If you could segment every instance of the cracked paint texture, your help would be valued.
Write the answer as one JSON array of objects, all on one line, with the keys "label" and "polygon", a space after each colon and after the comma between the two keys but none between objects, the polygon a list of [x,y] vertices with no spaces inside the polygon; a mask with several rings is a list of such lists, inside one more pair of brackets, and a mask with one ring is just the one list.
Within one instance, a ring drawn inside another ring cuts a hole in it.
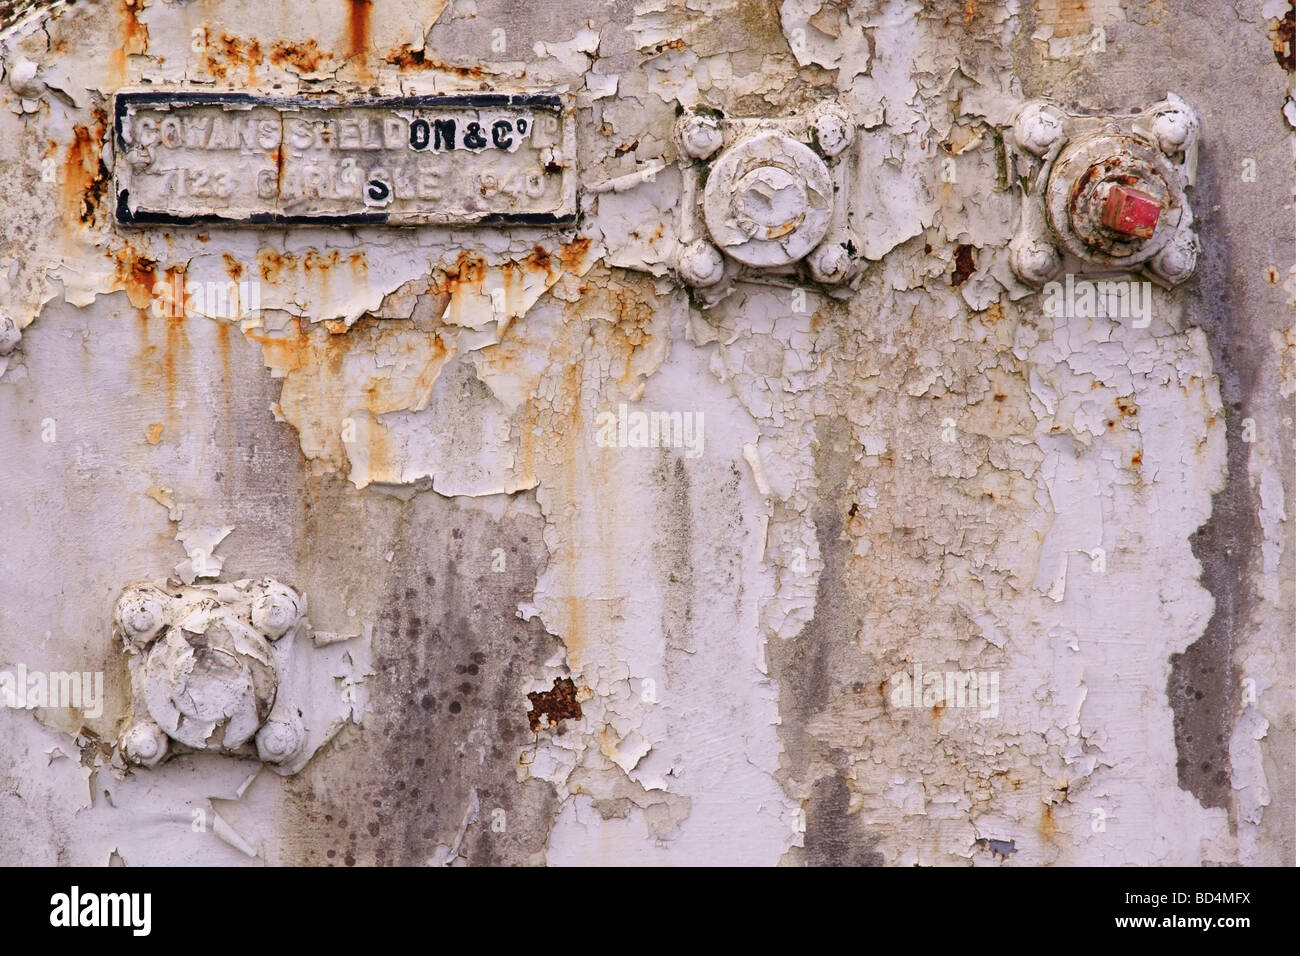
[{"label": "cracked paint texture", "polygon": [[[628,0],[571,3],[326,1],[282,8],[220,0],[2,4],[0,304],[23,335],[1,362],[0,667],[104,672],[104,711],[0,708],[0,828],[19,863],[251,864],[1253,865],[1294,859],[1294,226],[1294,63],[1275,49],[1288,4],[1235,2],[1207,15],[1190,1]],[[579,219],[566,227],[122,227],[113,222],[110,120],[116,91],[172,88],[306,95],[559,90],[576,122]],[[1144,108],[1172,90],[1198,110],[1203,138],[1192,204],[1203,249],[1197,274],[1173,291],[1154,289],[1149,327],[1109,317],[1054,317],[1008,265],[1021,204],[1002,140],[1020,103],[1039,97],[1082,112]],[[126,584],[275,577],[306,597],[314,697],[329,740],[287,776],[244,757],[183,753],[151,769],[129,768],[114,743],[130,709],[128,669],[112,638],[112,604]],[[684,202],[699,174],[673,138],[680,112],[704,106],[738,118],[798,116],[830,100],[853,116],[858,150],[845,191],[865,269],[835,295],[779,274],[707,304],[673,276]],[[895,676],[916,671],[996,674],[996,706],[897,705]],[[699,447],[618,447],[597,439],[619,407],[700,420]],[[156,286],[176,278],[205,285],[257,282],[256,314],[159,313]]]}]

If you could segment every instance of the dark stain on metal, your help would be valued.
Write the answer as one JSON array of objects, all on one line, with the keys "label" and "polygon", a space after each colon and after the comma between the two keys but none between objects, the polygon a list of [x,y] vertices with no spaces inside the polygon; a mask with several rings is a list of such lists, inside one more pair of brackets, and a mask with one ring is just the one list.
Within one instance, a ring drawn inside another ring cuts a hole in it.
[{"label": "dark stain on metal", "polygon": [[417,49],[408,44],[404,44],[384,57],[385,62],[403,69],[433,70],[451,73],[462,78],[483,79],[484,69],[480,66],[459,66],[429,59],[423,49]]},{"label": "dark stain on metal", "polygon": [[954,268],[951,279],[951,285],[955,287],[961,286],[974,273],[976,265],[974,254],[974,246],[970,244],[959,244],[955,247]]},{"label": "dark stain on metal", "polygon": [[576,698],[576,688],[571,678],[556,678],[551,691],[531,692],[527,695],[532,707],[528,715],[529,725],[534,733],[539,732],[541,728],[540,717],[545,716],[553,727],[562,719],[580,719],[582,715],[581,707]]}]

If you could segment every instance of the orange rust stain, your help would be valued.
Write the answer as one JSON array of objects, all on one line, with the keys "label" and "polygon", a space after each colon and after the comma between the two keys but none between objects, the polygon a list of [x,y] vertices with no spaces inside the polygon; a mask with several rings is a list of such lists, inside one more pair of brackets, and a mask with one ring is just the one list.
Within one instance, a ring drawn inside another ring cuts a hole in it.
[{"label": "orange rust stain", "polygon": [[216,330],[217,340],[222,372],[222,380],[225,385],[227,404],[229,404],[230,395],[231,373],[229,327],[226,323],[218,323]]},{"label": "orange rust stain", "polygon": [[272,47],[270,58],[272,63],[285,69],[292,67],[299,72],[312,73],[319,72],[322,62],[333,58],[334,54],[319,49],[316,40],[313,38],[301,43],[293,43],[279,42]]},{"label": "orange rust stain", "polygon": [[233,281],[238,282],[243,273],[243,265],[229,253],[223,253],[223,259],[225,263],[227,273]]},{"label": "orange rust stain", "polygon": [[146,437],[149,444],[153,445],[157,445],[161,440],[164,428],[163,423],[153,423],[148,426],[146,430]]},{"label": "orange rust stain", "polygon": [[368,284],[368,261],[364,252],[353,252],[348,257],[348,263],[353,275],[354,280],[360,285]]},{"label": "orange rust stain", "polygon": [[115,288],[125,290],[132,306],[144,312],[148,310],[153,300],[153,290],[158,281],[157,264],[155,260],[140,256],[128,246],[111,253],[115,271]]},{"label": "orange rust stain", "polygon": [[73,140],[64,158],[60,200],[67,218],[86,223],[92,222],[97,207],[108,187],[109,173],[102,160],[102,149],[106,126],[106,117],[101,109],[94,111],[95,124],[93,128],[79,125],[73,128]]},{"label": "orange rust stain", "polygon": [[582,236],[562,246],[560,253],[561,263],[565,270],[571,272],[577,272],[584,266],[590,249],[591,241],[590,237]]},{"label": "orange rust stain", "polygon": [[143,6],[143,0],[118,0],[121,16],[121,44],[115,45],[110,54],[110,63],[118,77],[125,78],[127,59],[128,55],[146,53],[149,40],[148,28],[139,19],[139,13]]},{"label": "orange rust stain", "polygon": [[1050,840],[1059,832],[1060,826],[1054,818],[1051,804],[1044,805],[1039,824],[1039,831],[1044,838]]},{"label": "orange rust stain", "polygon": [[348,0],[349,9],[348,22],[348,29],[349,53],[350,57],[363,57],[369,44],[370,22],[372,10],[372,0]]},{"label": "orange rust stain", "polygon": [[262,279],[269,282],[278,282],[285,269],[296,270],[299,261],[298,257],[286,252],[282,253],[277,250],[269,248],[264,248],[259,250],[257,255],[260,274]]},{"label": "orange rust stain", "polygon": [[482,79],[486,73],[482,66],[460,66],[430,59],[426,55],[423,49],[417,49],[408,44],[404,44],[385,55],[384,61],[403,70],[430,70],[449,73],[462,78]]},{"label": "orange rust stain", "polygon": [[1132,417],[1138,414],[1139,408],[1131,398],[1124,396],[1118,396],[1114,399],[1114,403],[1123,417]]},{"label": "orange rust stain", "polygon": [[205,25],[204,30],[204,57],[202,68],[218,79],[224,79],[231,68],[246,67],[249,85],[257,83],[257,67],[263,63],[265,58],[259,40],[255,38],[244,39],[224,32],[215,43],[210,41],[208,31]]},{"label": "orange rust stain", "polygon": [[[176,398],[178,359],[183,367],[188,364],[189,342],[186,334],[183,302],[163,314],[161,324],[154,320],[149,307],[152,291],[157,281],[156,262],[135,255],[129,248],[115,254],[118,285],[127,291],[128,297],[139,311],[140,357],[140,373],[146,388],[163,388],[167,413],[165,424],[174,426],[178,409]],[[173,267],[166,272],[168,286],[175,289],[177,282],[183,290],[184,274],[182,267]],[[160,327],[163,331],[163,343],[157,343],[157,333]]]},{"label": "orange rust stain", "polygon": [[1143,455],[1141,450],[1136,451],[1131,458],[1131,465],[1135,468],[1140,468],[1143,460]]},{"label": "orange rust stain", "polygon": [[480,287],[487,275],[487,260],[480,254],[463,249],[458,255],[452,271],[441,273],[433,285],[434,291],[454,296],[467,286]]},{"label": "orange rust stain", "polygon": [[530,253],[525,261],[526,265],[540,269],[549,274],[552,268],[551,257],[548,251],[540,245],[536,245]]},{"label": "orange rust stain", "polygon": [[267,366],[286,373],[308,365],[311,358],[311,343],[309,333],[302,328],[302,322],[296,318],[289,321],[283,333],[269,333],[262,329],[250,329],[244,332],[245,337],[261,345]]}]

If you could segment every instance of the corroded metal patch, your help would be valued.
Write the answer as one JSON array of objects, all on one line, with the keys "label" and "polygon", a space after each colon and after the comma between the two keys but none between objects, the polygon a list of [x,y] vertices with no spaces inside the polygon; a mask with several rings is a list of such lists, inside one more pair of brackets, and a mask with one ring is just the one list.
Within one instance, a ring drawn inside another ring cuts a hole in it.
[{"label": "corroded metal patch", "polygon": [[573,125],[558,94],[480,94],[394,98],[270,97],[244,94],[133,92],[118,94],[115,105],[114,168],[117,219],[121,223],[344,224],[432,225],[512,223],[545,224],[568,222],[577,213]]}]

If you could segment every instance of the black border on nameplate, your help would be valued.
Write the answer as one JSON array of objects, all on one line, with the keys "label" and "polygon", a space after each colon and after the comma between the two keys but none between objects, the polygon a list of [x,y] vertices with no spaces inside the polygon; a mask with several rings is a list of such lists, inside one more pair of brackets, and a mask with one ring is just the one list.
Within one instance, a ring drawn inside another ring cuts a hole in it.
[{"label": "black border on nameplate", "polygon": [[[160,104],[179,106],[222,104],[258,105],[280,108],[308,107],[315,108],[521,107],[564,114],[564,101],[557,92],[430,94],[407,96],[352,96],[336,93],[316,95],[281,96],[234,92],[168,91],[135,91],[115,93],[113,143],[119,154],[126,151],[122,128],[128,107],[137,104]],[[287,215],[268,212],[238,219],[220,215],[183,216],[153,211],[130,211],[128,190],[117,187],[115,156],[114,161],[115,218],[119,224],[129,226],[167,225],[186,226],[220,225],[229,226],[284,226],[295,225],[350,226],[389,225],[389,214],[384,212],[337,215]],[[577,218],[576,211],[565,216],[551,213],[493,213],[452,223],[392,223],[393,228],[489,226],[557,226],[574,224]]]}]

